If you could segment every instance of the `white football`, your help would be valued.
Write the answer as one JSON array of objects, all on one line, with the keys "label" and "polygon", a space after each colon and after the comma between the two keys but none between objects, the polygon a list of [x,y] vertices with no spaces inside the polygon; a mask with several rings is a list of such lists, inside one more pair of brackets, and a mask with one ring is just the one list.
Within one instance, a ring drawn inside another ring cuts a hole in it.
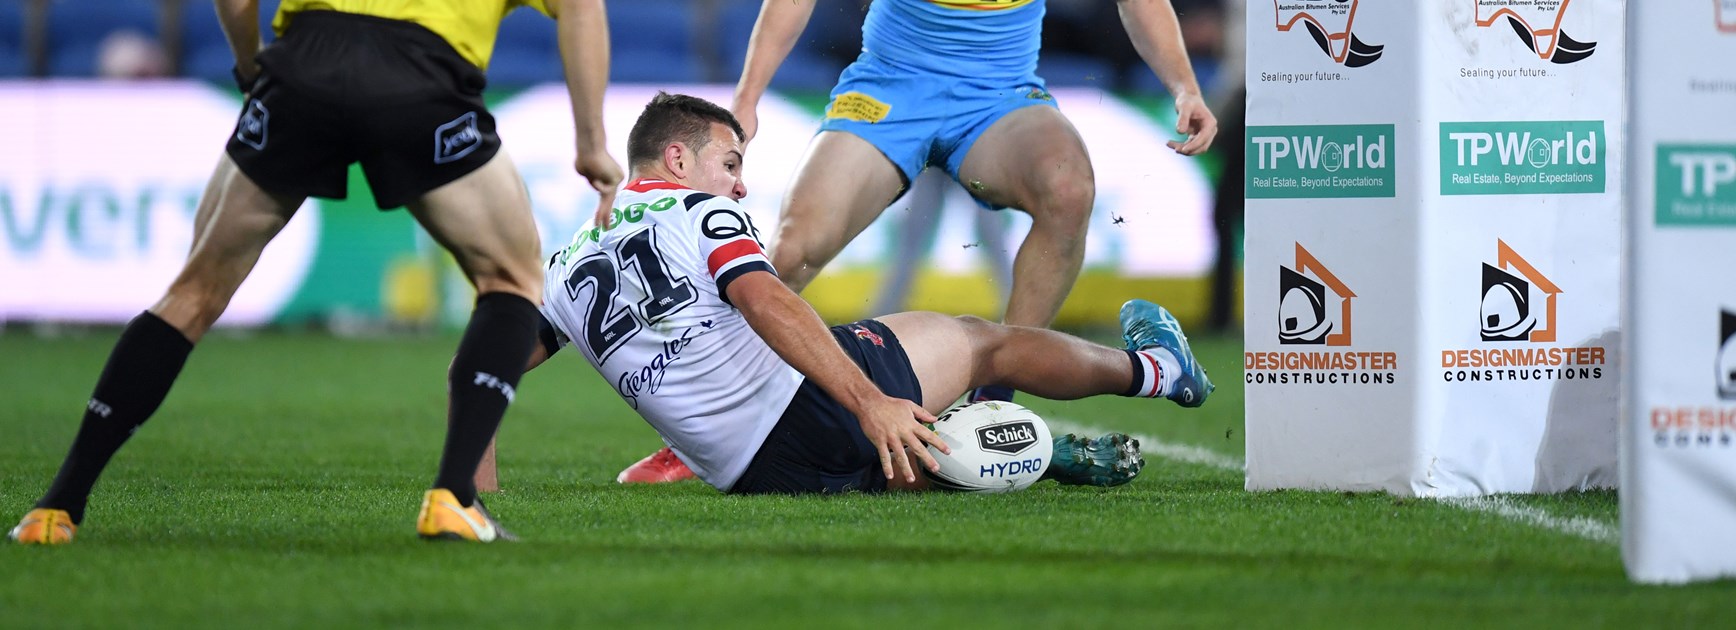
[{"label": "white football", "polygon": [[929,474],[934,487],[971,492],[1010,492],[1024,489],[1041,478],[1051,458],[1053,447],[1051,433],[1045,422],[1032,411],[1015,403],[990,401],[955,407],[942,414],[932,428],[950,449],[951,454],[944,454],[930,445],[929,450],[939,465],[939,472]]}]

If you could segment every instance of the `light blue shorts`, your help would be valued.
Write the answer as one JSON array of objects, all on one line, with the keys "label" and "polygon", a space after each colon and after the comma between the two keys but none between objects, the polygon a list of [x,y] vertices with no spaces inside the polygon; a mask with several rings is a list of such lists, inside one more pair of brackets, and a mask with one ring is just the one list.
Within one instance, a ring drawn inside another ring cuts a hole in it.
[{"label": "light blue shorts", "polygon": [[929,165],[942,166],[953,179],[959,180],[959,170],[970,149],[985,130],[1009,112],[1028,106],[1057,106],[1041,79],[1033,74],[1014,79],[964,79],[892,67],[865,53],[845,70],[831,94],[821,131],[845,131],[869,141],[901,171],[906,188]]}]

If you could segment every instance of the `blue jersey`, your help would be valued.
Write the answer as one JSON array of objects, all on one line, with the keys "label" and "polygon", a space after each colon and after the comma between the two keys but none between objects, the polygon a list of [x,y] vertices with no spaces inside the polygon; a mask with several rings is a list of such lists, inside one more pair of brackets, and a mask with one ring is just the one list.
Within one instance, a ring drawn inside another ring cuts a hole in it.
[{"label": "blue jersey", "polygon": [[977,78],[1007,78],[1033,76],[1035,72],[1041,37],[1041,25],[1045,7],[1043,0],[875,0],[870,6],[864,26],[864,53],[892,66],[908,70],[950,76]]}]

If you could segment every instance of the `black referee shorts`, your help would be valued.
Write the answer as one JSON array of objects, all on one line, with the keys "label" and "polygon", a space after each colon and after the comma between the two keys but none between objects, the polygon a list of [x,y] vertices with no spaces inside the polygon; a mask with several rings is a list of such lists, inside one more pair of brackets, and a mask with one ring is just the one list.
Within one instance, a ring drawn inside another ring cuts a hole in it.
[{"label": "black referee shorts", "polygon": [[286,34],[257,56],[263,71],[241,113],[226,150],[244,174],[272,193],[345,199],[349,166],[359,161],[380,209],[397,208],[486,164],[500,149],[494,121],[482,101],[485,73],[458,54],[441,36],[411,22],[329,11],[311,11],[295,15]]},{"label": "black referee shorts", "polygon": [[[812,381],[804,380],[788,407],[747,468],[730,489],[730,494],[789,494],[885,491],[887,486],[877,449],[866,437],[857,418]],[[921,387],[903,347],[889,328],[872,318],[830,328],[835,340],[884,394],[921,404]]]}]

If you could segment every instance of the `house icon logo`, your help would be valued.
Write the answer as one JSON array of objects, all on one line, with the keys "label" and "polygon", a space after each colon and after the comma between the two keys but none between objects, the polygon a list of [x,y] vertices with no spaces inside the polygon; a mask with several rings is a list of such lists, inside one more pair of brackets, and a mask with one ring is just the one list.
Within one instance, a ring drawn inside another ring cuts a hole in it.
[{"label": "house icon logo", "polygon": [[[1525,341],[1545,343],[1556,341],[1556,313],[1557,297],[1563,290],[1503,241],[1499,241],[1496,265],[1484,263],[1482,267],[1482,293],[1480,313],[1481,337],[1483,341]],[[1543,296],[1540,305],[1533,295],[1533,288]]]},{"label": "house icon logo", "polygon": [[1352,342],[1352,303],[1356,294],[1300,244],[1296,242],[1294,268],[1280,266],[1279,293],[1279,343],[1284,344],[1347,346]]},{"label": "house icon logo", "polygon": [[1720,309],[1720,339],[1716,362],[1716,375],[1718,397],[1726,400],[1736,400],[1736,313]]}]

